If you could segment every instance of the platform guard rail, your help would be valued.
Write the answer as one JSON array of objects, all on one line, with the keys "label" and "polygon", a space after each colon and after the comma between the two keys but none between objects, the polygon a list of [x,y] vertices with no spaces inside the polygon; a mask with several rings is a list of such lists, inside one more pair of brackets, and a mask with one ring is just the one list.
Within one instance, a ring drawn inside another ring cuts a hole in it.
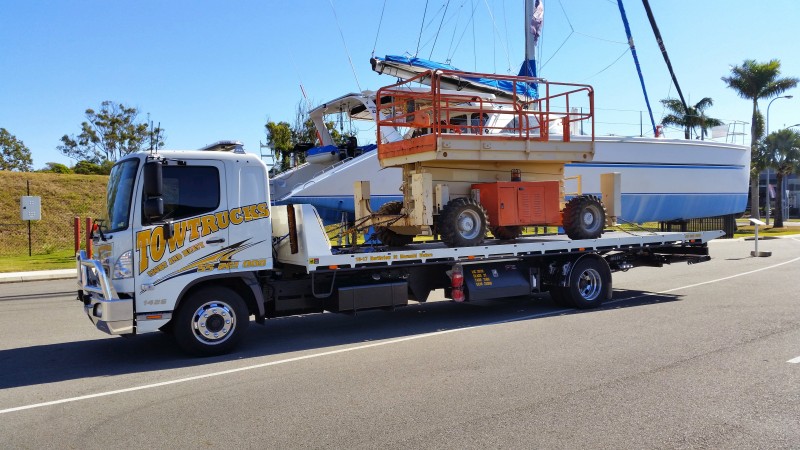
[{"label": "platform guard rail", "polygon": [[[570,127],[576,123],[588,121],[591,141],[595,136],[594,95],[592,86],[579,84],[552,82],[539,78],[442,70],[430,70],[411,78],[379,89],[377,97],[381,99],[377,130],[377,143],[383,143],[382,130],[386,127],[411,129],[409,137],[431,134],[438,137],[446,133],[448,138],[461,137],[466,138],[530,140],[544,142],[555,140],[570,141]],[[491,99],[476,93],[447,91],[441,87],[445,78],[451,83],[453,79],[472,80],[480,79],[499,86],[495,98]],[[430,84],[430,90],[409,90],[408,86],[415,83]],[[557,137],[551,135],[550,126],[561,121],[561,135]],[[534,84],[543,95],[539,98],[534,97]],[[486,120],[493,116],[505,116],[507,120]]]}]

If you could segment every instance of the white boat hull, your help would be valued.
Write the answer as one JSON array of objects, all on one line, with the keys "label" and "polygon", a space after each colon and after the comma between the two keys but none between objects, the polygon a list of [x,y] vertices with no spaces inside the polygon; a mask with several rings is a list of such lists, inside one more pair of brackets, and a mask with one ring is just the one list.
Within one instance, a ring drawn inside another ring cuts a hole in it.
[{"label": "white boat hull", "polygon": [[[748,194],[750,152],[748,147],[716,142],[638,138],[602,137],[596,139],[594,161],[587,163],[566,164],[565,177],[580,176],[582,193],[600,195],[600,173],[621,172],[622,208],[621,221],[636,223],[680,220],[740,213],[745,210]],[[353,182],[363,180],[370,180],[373,211],[387,201],[401,201],[401,170],[396,168],[381,169],[375,150],[313,177],[298,185],[282,199],[276,196],[280,203],[308,203],[317,207],[326,222],[339,222],[343,212],[354,213]],[[577,192],[577,180],[568,180],[565,184],[566,192]]]}]

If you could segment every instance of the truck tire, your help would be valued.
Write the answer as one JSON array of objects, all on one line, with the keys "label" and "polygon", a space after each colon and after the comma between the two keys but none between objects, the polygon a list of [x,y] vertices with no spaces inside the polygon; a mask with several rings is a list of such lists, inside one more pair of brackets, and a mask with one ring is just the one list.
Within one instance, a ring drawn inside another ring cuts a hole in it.
[{"label": "truck tire", "polygon": [[190,294],[182,303],[175,318],[173,333],[178,344],[184,351],[197,356],[210,356],[223,354],[233,349],[242,338],[249,324],[249,312],[245,302],[239,294],[229,288],[216,286],[200,289]]},{"label": "truck tire", "polygon": [[562,292],[565,301],[571,303],[575,308],[582,309],[589,309],[599,307],[608,297],[611,287],[611,271],[606,261],[601,258],[589,257],[582,257],[572,268],[569,275],[569,287],[559,288],[564,290]]},{"label": "truck tire", "polygon": [[[375,226],[375,237],[383,244],[392,247],[401,247],[410,244],[413,240],[414,236],[410,235],[404,235],[396,233],[385,226]],[[395,201],[383,204],[378,210],[376,214],[380,215],[384,214],[391,215],[401,214],[403,206],[402,202]]]},{"label": "truck tire", "polygon": [[486,211],[480,204],[471,198],[463,197],[450,201],[443,209],[438,220],[438,230],[442,240],[450,247],[465,247],[478,245],[484,241],[486,231],[489,225]]},{"label": "truck tire", "polygon": [[523,228],[520,226],[499,226],[493,227],[490,230],[494,237],[501,240],[511,240],[515,239],[521,235]]},{"label": "truck tire", "polygon": [[563,211],[563,227],[567,235],[573,240],[586,239],[595,239],[601,236],[605,225],[605,209],[600,199],[593,195],[579,195],[569,200]]}]

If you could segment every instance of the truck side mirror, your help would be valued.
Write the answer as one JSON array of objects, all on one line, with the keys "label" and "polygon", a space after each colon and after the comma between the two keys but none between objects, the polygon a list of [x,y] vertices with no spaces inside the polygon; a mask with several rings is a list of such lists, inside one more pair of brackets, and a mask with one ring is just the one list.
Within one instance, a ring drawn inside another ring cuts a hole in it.
[{"label": "truck side mirror", "polygon": [[143,173],[143,193],[144,197],[143,206],[143,212],[144,218],[149,222],[159,221],[164,215],[164,205],[162,193],[163,189],[163,184],[162,163],[159,161],[149,161],[145,163]]},{"label": "truck side mirror", "polygon": [[164,215],[164,208],[163,197],[159,196],[145,199],[143,205],[143,213],[148,222],[152,222],[160,220]]},{"label": "truck side mirror", "polygon": [[146,198],[157,197],[161,197],[163,189],[162,172],[162,163],[159,161],[147,161],[144,166],[143,178],[144,190],[144,194]]}]

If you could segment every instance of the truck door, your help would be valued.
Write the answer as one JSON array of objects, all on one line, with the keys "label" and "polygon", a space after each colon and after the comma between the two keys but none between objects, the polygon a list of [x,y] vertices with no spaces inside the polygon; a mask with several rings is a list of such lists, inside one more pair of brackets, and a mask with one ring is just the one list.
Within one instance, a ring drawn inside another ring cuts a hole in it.
[{"label": "truck door", "polygon": [[137,255],[135,277],[137,323],[143,325],[154,312],[171,311],[179,294],[192,280],[201,276],[229,273],[226,261],[226,246],[229,240],[228,234],[229,214],[228,210],[224,163],[219,161],[199,160],[180,160],[175,162],[169,161],[163,168],[163,185],[164,219],[158,223],[150,224],[141,219],[141,228],[135,235]]}]

